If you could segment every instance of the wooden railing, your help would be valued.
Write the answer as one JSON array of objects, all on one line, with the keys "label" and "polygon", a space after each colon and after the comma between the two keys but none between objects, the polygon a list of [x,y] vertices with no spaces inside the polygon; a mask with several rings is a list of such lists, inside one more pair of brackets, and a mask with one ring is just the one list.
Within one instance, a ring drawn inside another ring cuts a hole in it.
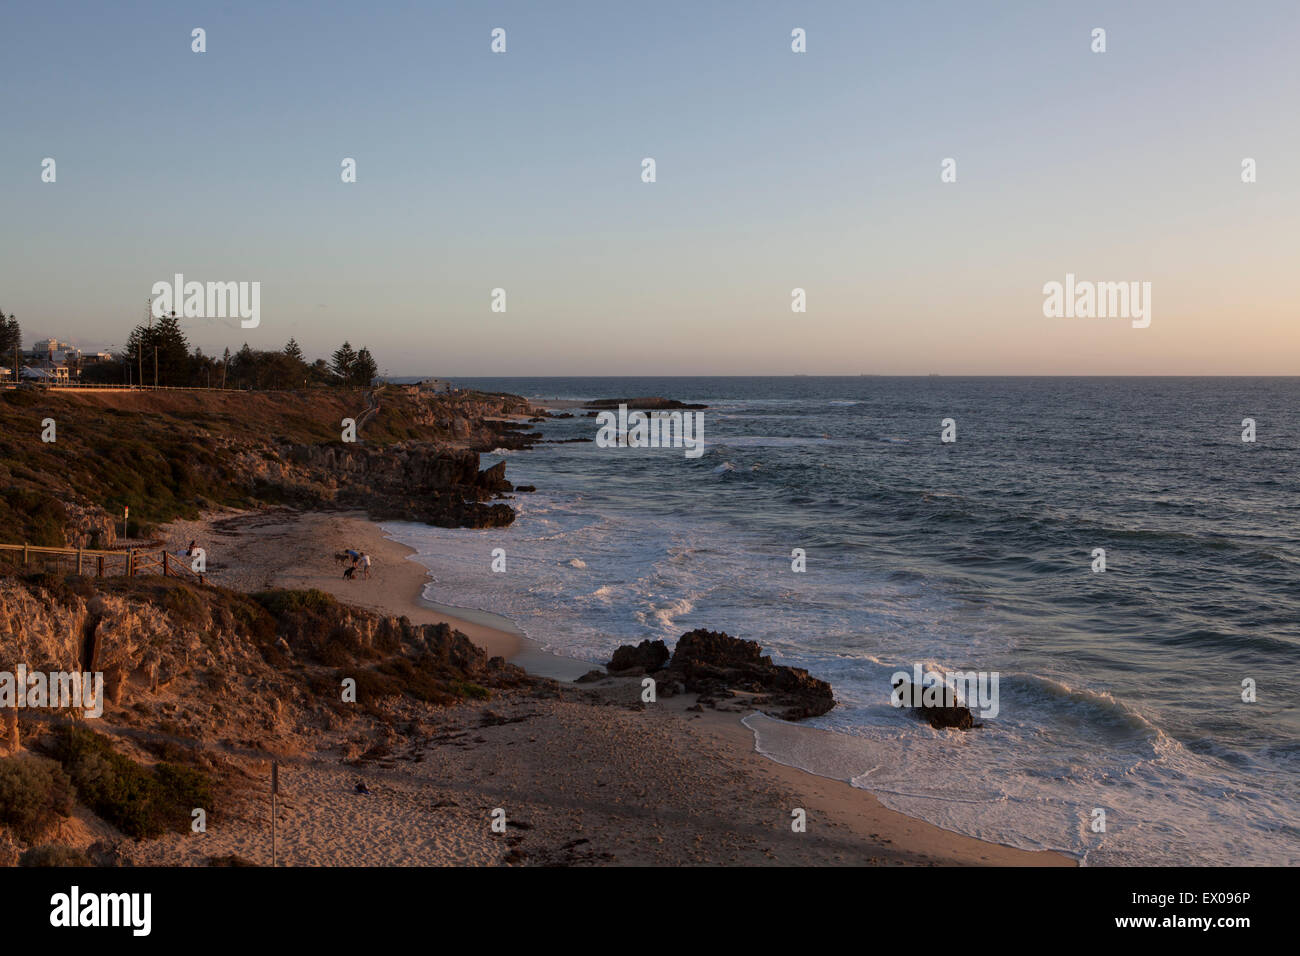
[{"label": "wooden railing", "polygon": [[164,549],[150,548],[134,548],[116,551],[72,548],[58,548],[29,545],[0,544],[0,556],[11,557],[21,561],[22,567],[46,570],[66,570],[81,575],[100,577],[116,575],[130,576],[152,574],[196,579],[200,584],[205,583],[205,574],[194,571],[190,563],[184,557],[171,554]]}]

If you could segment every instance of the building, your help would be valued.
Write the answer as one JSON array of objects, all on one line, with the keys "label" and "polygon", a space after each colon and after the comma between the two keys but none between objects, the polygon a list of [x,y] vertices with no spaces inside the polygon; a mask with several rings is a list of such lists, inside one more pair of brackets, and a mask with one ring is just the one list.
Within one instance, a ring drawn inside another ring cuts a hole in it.
[{"label": "building", "polygon": [[81,371],[84,366],[113,360],[113,355],[104,351],[84,352],[68,343],[52,338],[37,343],[26,354],[31,361],[34,367],[51,372],[53,377],[49,380],[61,384],[67,384],[80,378]]},{"label": "building", "polygon": [[68,384],[69,380],[69,369],[65,366],[56,366],[52,368],[46,368],[27,366],[21,370],[20,377],[23,381],[27,381],[39,384],[53,385]]}]

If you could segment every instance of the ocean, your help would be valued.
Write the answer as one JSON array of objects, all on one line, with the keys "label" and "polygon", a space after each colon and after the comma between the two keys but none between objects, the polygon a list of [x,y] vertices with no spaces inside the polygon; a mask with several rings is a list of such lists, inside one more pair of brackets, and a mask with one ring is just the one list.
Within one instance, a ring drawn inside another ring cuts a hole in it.
[{"label": "ocean", "polygon": [[[458,379],[456,384],[546,400],[658,395],[705,404],[704,456],[690,459],[679,449],[598,448],[594,443],[550,444],[483,457],[485,466],[505,457],[509,480],[539,489],[514,499],[519,518],[507,529],[469,530],[386,524],[431,570],[426,600],[496,612],[555,653],[603,664],[618,645],[706,628],[757,641],[780,663],[801,666],[832,684],[839,704],[829,715],[797,725],[749,717],[758,749],[773,759],[866,788],[892,808],[957,832],[1022,848],[1060,850],[1089,864],[1297,864],[1300,853],[1300,379],[863,377]],[[890,674],[925,669],[997,672],[1000,710],[972,732],[937,731],[890,705]],[[548,438],[596,437],[597,423],[579,413],[538,426]],[[506,573],[490,571],[494,547],[506,550]],[[956,442],[940,441],[942,420],[955,421]],[[1256,442],[1242,441],[1244,418],[1255,419]],[[804,549],[806,571],[792,570],[793,550]],[[1105,549],[1105,571],[1095,571],[1096,549]],[[1243,682],[1253,682],[1255,701],[1243,701]]]}]

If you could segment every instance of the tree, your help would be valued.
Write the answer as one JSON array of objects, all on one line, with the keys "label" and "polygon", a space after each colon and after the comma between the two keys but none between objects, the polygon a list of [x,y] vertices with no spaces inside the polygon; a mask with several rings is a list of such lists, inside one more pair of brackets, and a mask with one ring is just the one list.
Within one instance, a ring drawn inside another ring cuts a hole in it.
[{"label": "tree", "polygon": [[364,386],[369,386],[377,374],[378,370],[376,364],[367,348],[363,346],[357,353],[352,366],[350,378],[353,384]]},{"label": "tree", "polygon": [[256,383],[257,356],[246,341],[241,348],[229,361],[230,375],[236,387],[254,387]]},{"label": "tree", "polygon": [[21,329],[14,315],[10,314],[6,320],[2,310],[0,310],[0,363],[12,360],[15,349],[21,350],[21,342],[22,338]]},{"label": "tree", "polygon": [[304,361],[304,357],[301,349],[292,336],[284,348],[284,354],[300,362]]},{"label": "tree", "polygon": [[[162,317],[153,328],[154,338],[152,344],[155,350],[158,385],[185,386],[196,384],[192,381],[192,363],[188,342],[179,325],[179,320],[173,313]],[[151,357],[146,355],[146,376],[149,363]]]},{"label": "tree", "polygon": [[128,337],[124,358],[131,367],[133,377],[138,380],[137,384],[151,384],[155,382],[161,386],[181,387],[202,384],[203,370],[207,365],[207,360],[191,355],[188,343],[177,316],[170,314],[162,317],[152,325],[137,325]]},{"label": "tree", "polygon": [[153,342],[153,328],[143,325],[136,325],[128,337],[125,354],[126,363],[130,366],[132,380],[138,385],[142,385],[151,380],[144,371],[144,364],[145,356],[149,356],[149,363],[152,368]]},{"label": "tree", "polygon": [[353,367],[357,357],[349,342],[345,341],[341,347],[332,354],[331,371],[345,382],[352,382]]}]

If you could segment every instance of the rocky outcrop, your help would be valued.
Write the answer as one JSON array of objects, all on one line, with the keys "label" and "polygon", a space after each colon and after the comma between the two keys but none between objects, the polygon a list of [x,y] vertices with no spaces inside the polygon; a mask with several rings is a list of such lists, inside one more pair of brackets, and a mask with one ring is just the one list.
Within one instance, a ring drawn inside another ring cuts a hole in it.
[{"label": "rocky outcrop", "polygon": [[599,399],[587,402],[586,407],[596,409],[617,409],[620,405],[624,405],[630,410],[649,410],[704,409],[709,406],[702,404],[692,404],[662,397],[639,397],[634,398]]},{"label": "rocky outcrop", "polygon": [[833,691],[828,683],[813,677],[804,669],[774,664],[757,643],[732,637],[724,633],[697,629],[680,637],[666,666],[653,670],[643,662],[661,660],[667,649],[662,641],[643,641],[639,646],[624,645],[616,651],[610,663],[610,672],[616,676],[634,675],[641,667],[660,683],[668,686],[681,685],[684,691],[701,695],[701,703],[734,696],[737,690],[758,694],[751,703],[765,712],[785,720],[796,720],[825,714],[834,707]]},{"label": "rocky outcrop", "polygon": [[908,710],[918,719],[927,720],[935,729],[953,729],[966,730],[980,727],[969,708],[957,702],[954,695],[950,692],[945,695],[949,699],[941,703],[926,704],[924,694],[926,689],[908,680],[903,676],[893,683],[893,699],[900,701],[898,705]]},{"label": "rocky outcrop", "polygon": [[[516,687],[530,680],[520,668],[487,655],[460,632],[443,625],[415,625],[406,618],[386,617],[341,603],[319,592],[269,592],[256,599],[218,588],[192,586],[174,579],[59,580],[50,575],[0,579],[0,671],[13,671],[20,662],[30,671],[102,671],[108,723],[155,726],[164,721],[174,732],[203,741],[257,737],[266,746],[312,727],[334,727],[372,713],[386,700],[408,698],[434,704],[450,703],[464,695],[468,683],[489,687]],[[342,677],[356,678],[360,709],[341,705],[338,690]]]},{"label": "rocky outcrop", "polygon": [[[521,416],[538,417],[540,411],[518,396],[461,391],[434,396],[374,390],[363,399],[347,390],[319,389],[315,406],[298,393],[253,393],[223,396],[207,406],[185,405],[194,397],[173,395],[134,409],[139,396],[123,396],[132,413],[103,431],[104,418],[82,433],[100,435],[99,444],[70,445],[68,466],[50,459],[45,445],[28,446],[16,462],[19,472],[0,463],[0,517],[8,531],[0,531],[6,542],[100,549],[113,548],[122,516],[104,511],[105,488],[124,487],[141,467],[157,482],[159,503],[151,517],[159,521],[216,506],[286,505],[307,509],[337,506],[368,509],[379,520],[403,519],[443,526],[500,527],[513,521],[513,509],[497,502],[513,490],[502,463],[481,470],[478,454],[499,449],[526,449],[542,439]],[[45,414],[58,414],[62,396],[14,393],[0,401],[0,432]],[[357,419],[356,441],[342,442],[339,411]],[[136,442],[152,451],[147,463],[132,458],[124,449]],[[33,403],[51,402],[50,412],[29,407]]]},{"label": "rocky outcrop", "polygon": [[662,640],[643,640],[638,646],[624,645],[617,649],[606,669],[615,676],[630,676],[660,670],[669,661],[670,653]]},{"label": "rocky outcrop", "polygon": [[505,476],[504,461],[480,471],[478,453],[467,449],[449,449],[430,442],[408,442],[381,447],[347,443],[291,446],[283,449],[282,457],[288,467],[260,466],[260,489],[276,488],[283,499],[308,506],[323,501],[365,509],[373,520],[410,520],[443,527],[500,527],[512,523],[515,514],[507,504],[487,504],[514,490]]},{"label": "rocky outcrop", "polygon": [[98,505],[64,502],[64,508],[67,518],[64,528],[66,547],[90,549],[109,549],[116,543],[116,520]]}]

